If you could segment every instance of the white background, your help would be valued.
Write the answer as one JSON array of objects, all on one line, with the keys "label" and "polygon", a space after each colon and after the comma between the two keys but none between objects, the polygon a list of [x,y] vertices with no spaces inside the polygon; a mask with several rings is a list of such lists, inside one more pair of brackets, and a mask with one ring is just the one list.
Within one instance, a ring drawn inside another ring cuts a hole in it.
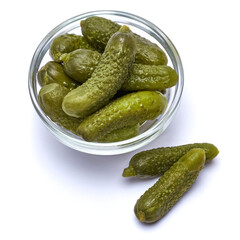
[{"label": "white background", "polygon": [[[1,126],[0,195],[0,240],[21,239],[27,240],[82,239],[186,239],[240,239],[239,226],[240,207],[239,186],[240,157],[239,150],[239,115],[240,93],[239,87],[240,75],[239,61],[240,51],[240,17],[238,1],[205,0],[199,1],[140,1],[72,1],[29,1],[4,1],[4,5],[0,6],[1,11],[0,18],[1,25],[0,52],[1,89],[0,94]],[[173,121],[164,134],[150,144],[134,152],[116,156],[94,156],[75,151],[58,142],[42,123],[31,103],[27,87],[28,71],[32,56],[36,48],[45,35],[57,25],[69,18],[88,11],[108,9],[125,11],[144,17],[155,24],[168,35],[178,50],[182,59],[185,75],[185,85],[181,105]],[[219,156],[205,167],[194,185],[163,219],[152,225],[141,224],[136,218],[133,212],[134,204],[141,194],[154,183],[156,179],[146,180],[124,179],[121,175],[129,160],[138,151],[163,146],[173,146],[194,142],[212,142],[221,150]]]}]

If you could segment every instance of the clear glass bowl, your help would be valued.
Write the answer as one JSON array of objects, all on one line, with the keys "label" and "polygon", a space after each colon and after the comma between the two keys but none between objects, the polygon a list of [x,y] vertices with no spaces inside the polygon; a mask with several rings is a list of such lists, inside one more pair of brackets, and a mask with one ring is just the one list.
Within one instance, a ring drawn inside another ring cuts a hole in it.
[{"label": "clear glass bowl", "polygon": [[[54,135],[59,141],[68,146],[79,151],[92,154],[105,155],[114,155],[129,152],[137,149],[149,143],[163,133],[170,123],[179,105],[183,89],[184,79],[182,63],[179,55],[173,44],[167,36],[156,26],[154,24],[143,18],[126,12],[105,10],[103,11],[95,11],[84,13],[69,19],[58,25],[50,32],[46,36],[41,42],[34,53],[29,70],[29,81],[28,83],[30,96],[34,107],[45,125]],[[138,136],[127,140],[111,143],[104,143],[88,142],[66,130],[50,120],[41,109],[38,102],[38,93],[40,89],[37,79],[37,73],[39,69],[51,59],[49,55],[49,48],[53,39],[60,34],[69,33],[81,34],[80,21],[90,16],[101,16],[121,24],[129,25],[132,31],[158,44],[165,51],[168,56],[168,65],[175,69],[179,76],[179,80],[177,85],[167,90],[165,94],[168,100],[168,105],[166,111],[153,121],[148,121],[141,126],[140,133]]]}]

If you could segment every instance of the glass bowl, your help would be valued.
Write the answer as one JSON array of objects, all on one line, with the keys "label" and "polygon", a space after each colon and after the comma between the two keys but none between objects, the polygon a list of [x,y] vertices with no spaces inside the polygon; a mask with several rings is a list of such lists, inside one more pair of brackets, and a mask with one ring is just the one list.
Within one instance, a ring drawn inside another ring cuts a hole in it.
[{"label": "glass bowl", "polygon": [[[170,123],[179,105],[182,94],[184,82],[183,68],[179,54],[171,41],[156,25],[141,17],[126,12],[107,10],[100,11],[95,11],[84,13],[69,19],[60,24],[47,34],[45,38],[41,42],[34,53],[29,70],[29,81],[28,83],[30,96],[34,107],[44,124],[54,135],[62,143],[76,150],[87,153],[101,155],[114,155],[129,152],[137,149],[151,142],[164,132]],[[40,68],[50,60],[49,51],[50,46],[53,39],[60,34],[69,33],[81,34],[80,21],[90,16],[101,16],[121,24],[129,25],[132,31],[158,44],[166,53],[168,57],[168,65],[174,68],[179,77],[179,81],[174,87],[167,89],[165,95],[168,100],[168,106],[164,113],[158,116],[155,120],[145,122],[141,127],[139,135],[130,139],[118,142],[110,143],[104,143],[88,142],[61,127],[52,121],[41,109],[38,102],[38,93],[40,89],[37,79],[37,73]]]}]

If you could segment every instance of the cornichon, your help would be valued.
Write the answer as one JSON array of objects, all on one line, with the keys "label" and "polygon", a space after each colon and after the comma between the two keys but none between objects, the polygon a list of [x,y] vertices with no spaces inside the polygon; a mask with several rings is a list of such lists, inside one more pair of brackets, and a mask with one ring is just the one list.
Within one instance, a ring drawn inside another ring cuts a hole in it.
[{"label": "cornichon", "polygon": [[194,148],[201,148],[205,151],[206,155],[206,161],[210,161],[217,156],[219,152],[216,146],[212,144],[208,143],[196,143],[192,144],[188,144],[179,146],[169,147],[163,147],[155,149],[145,151],[135,154],[131,159],[127,168],[125,168],[122,175],[125,177],[141,177],[145,178],[154,177],[164,174],[176,161],[190,150]]},{"label": "cornichon", "polygon": [[[109,39],[114,33],[118,31],[121,26],[118,24],[108,19],[101,17],[93,16],[81,21],[80,23],[82,31],[82,33],[93,46],[100,51],[103,51]],[[167,57],[163,50],[156,44],[134,33],[134,37],[136,42],[136,56],[135,61],[136,63],[149,64],[162,65],[166,65],[168,61]]]},{"label": "cornichon", "polygon": [[94,113],[82,121],[79,126],[77,130],[79,135],[80,135],[87,141],[95,141],[111,131],[128,126],[134,125],[138,123],[141,123],[147,120],[153,120],[166,109],[167,104],[167,100],[161,93],[153,91],[140,91],[128,94],[113,101],[95,113]]},{"label": "cornichon", "polygon": [[79,49],[72,51],[73,52],[63,54],[60,58],[63,62],[63,68],[67,75],[71,77],[73,79],[77,81],[82,83],[86,81],[86,80],[90,78],[94,70],[99,62],[101,58],[101,54],[99,52],[86,49]]},{"label": "cornichon", "polygon": [[102,137],[99,138],[95,141],[99,142],[106,143],[122,141],[128,139],[132,138],[138,135],[140,126],[140,124],[136,124],[132,126],[128,126],[118,129],[114,130],[109,133],[108,133]]},{"label": "cornichon", "polygon": [[62,109],[62,103],[63,99],[65,96],[69,91],[70,90],[61,85],[56,83],[52,83],[42,87],[39,92],[38,98],[40,106],[45,113],[45,114],[49,116],[52,121],[55,122],[64,128],[76,134],[76,130],[79,125],[81,121],[77,118],[71,117],[65,114]]},{"label": "cornichon", "polygon": [[[177,83],[178,79],[178,75],[174,69],[169,66],[163,65],[152,65],[138,64],[134,63],[132,69],[130,76],[124,83],[121,88],[126,91],[152,90],[163,90],[169,88],[173,86]],[[73,79],[78,81],[82,83],[86,81],[91,77],[93,71],[97,65],[100,60],[101,56],[100,52],[89,50],[83,49],[79,49],[72,52],[64,54],[59,58],[63,61],[64,67],[64,71]]]},{"label": "cornichon", "polygon": [[54,38],[52,43],[50,47],[49,53],[53,60],[57,62],[61,62],[60,58],[63,53],[68,53],[74,50],[81,48],[86,49],[95,50],[88,42],[86,38],[83,36],[74,34],[70,34],[66,33],[58,36]]},{"label": "cornichon", "polygon": [[175,70],[170,67],[171,66],[161,65],[152,65],[134,64],[131,73],[130,77],[125,81],[121,88],[122,89],[126,91],[152,90],[164,90],[168,88],[172,87],[177,84],[178,80],[178,75]]},{"label": "cornichon", "polygon": [[63,66],[59,63],[53,62],[55,61],[51,61],[47,63],[38,71],[37,77],[38,79],[38,83],[42,86],[52,83],[57,83],[71,90],[77,87],[78,85],[76,82],[67,75],[66,74],[63,69]]},{"label": "cornichon", "polygon": [[199,147],[192,149],[179,159],[170,169],[165,172],[163,176],[138,199],[135,205],[134,210],[136,217],[142,222],[148,223],[152,223],[157,221],[163,217],[175,204],[191,186],[194,183],[198,176],[205,163],[205,151]]},{"label": "cornichon", "polygon": [[99,63],[95,69],[90,79],[77,88],[68,93],[65,97],[63,101],[62,107],[65,113],[66,113],[70,116],[84,118],[89,115],[96,111],[108,103],[109,101],[116,93],[121,87],[123,83],[129,75],[135,55],[136,46],[135,45],[135,41],[130,30],[127,26],[123,26],[120,30],[111,37],[108,43]]}]

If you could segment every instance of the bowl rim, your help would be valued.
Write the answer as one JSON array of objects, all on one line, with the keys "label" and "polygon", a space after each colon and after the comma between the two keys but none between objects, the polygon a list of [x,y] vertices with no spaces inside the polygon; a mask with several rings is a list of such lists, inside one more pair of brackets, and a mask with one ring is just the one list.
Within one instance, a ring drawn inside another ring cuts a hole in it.
[{"label": "bowl rim", "polygon": [[[45,125],[57,138],[61,142],[74,149],[82,152],[103,155],[111,155],[123,153],[131,151],[141,147],[152,141],[164,131],[170,122],[179,105],[183,91],[184,83],[184,75],[182,62],[177,50],[167,35],[154,24],[143,18],[134,14],[126,12],[114,10],[98,10],[96,11],[91,11],[77,15],[64,21],[51,30],[42,40],[35,51],[31,61],[28,77],[28,87],[31,100],[36,111]],[[38,103],[36,88],[36,71],[39,67],[42,59],[47,51],[47,47],[55,34],[65,27],[75,22],[91,16],[100,16],[103,15],[113,15],[130,19],[139,22],[159,35],[163,40],[161,43],[173,63],[174,67],[178,74],[179,78],[171,105],[172,106],[168,106],[164,113],[162,114],[159,122],[144,132],[132,138],[118,142],[108,143],[88,142],[68,131],[51,121],[41,109]],[[161,126],[166,126],[161,131]],[[175,60],[177,64],[174,64]]]}]

